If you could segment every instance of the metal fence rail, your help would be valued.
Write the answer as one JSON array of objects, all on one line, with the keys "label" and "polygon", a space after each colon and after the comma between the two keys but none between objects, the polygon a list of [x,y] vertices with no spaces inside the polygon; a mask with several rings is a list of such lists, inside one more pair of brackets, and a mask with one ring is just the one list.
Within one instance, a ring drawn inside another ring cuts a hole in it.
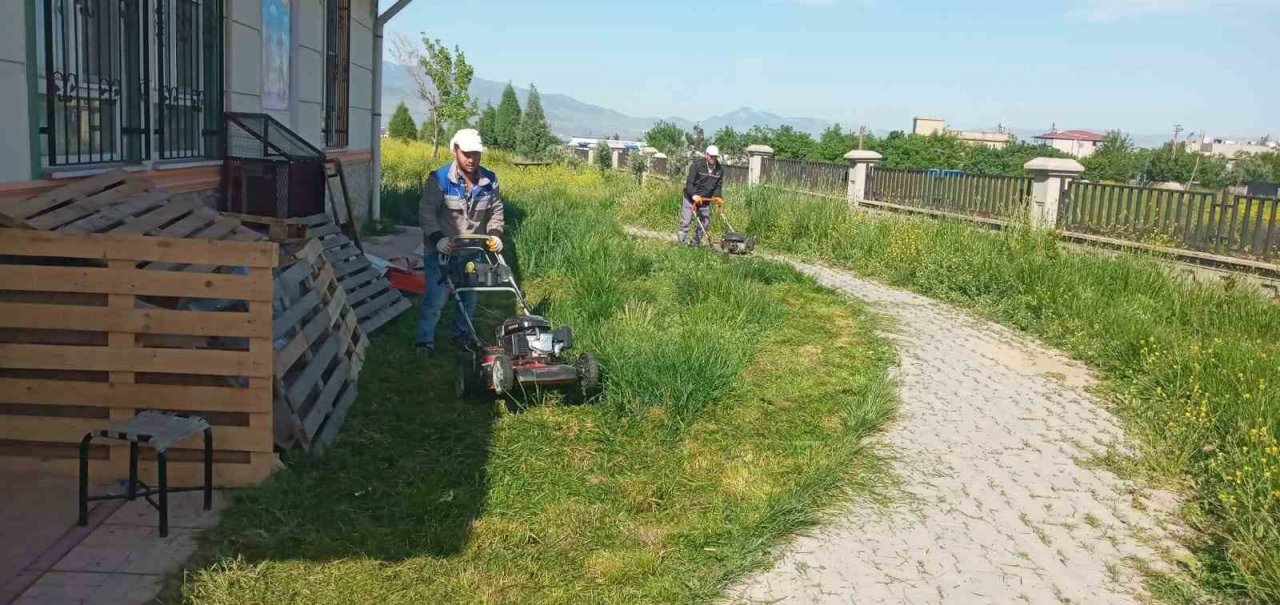
[{"label": "metal fence rail", "polygon": [[739,166],[723,164],[724,176],[724,183],[727,185],[745,185],[749,183],[749,168],[745,166]]},{"label": "metal fence rail", "polygon": [[1021,219],[1026,213],[1030,199],[1032,180],[1027,177],[1015,177],[935,174],[925,171],[917,171],[886,169],[872,166],[868,170],[866,197],[871,200],[977,216],[1013,219]]},{"label": "metal fence rail", "polygon": [[765,184],[785,188],[791,188],[826,193],[847,191],[848,164],[838,163],[772,158],[762,166],[762,179]]},{"label": "metal fence rail", "polygon": [[1225,193],[1165,190],[1130,186],[1074,181],[1068,185],[1063,197],[1059,215],[1059,226],[1065,230],[1095,234],[1155,244],[1244,257],[1273,258],[1280,256],[1280,199],[1255,196],[1235,196]]}]

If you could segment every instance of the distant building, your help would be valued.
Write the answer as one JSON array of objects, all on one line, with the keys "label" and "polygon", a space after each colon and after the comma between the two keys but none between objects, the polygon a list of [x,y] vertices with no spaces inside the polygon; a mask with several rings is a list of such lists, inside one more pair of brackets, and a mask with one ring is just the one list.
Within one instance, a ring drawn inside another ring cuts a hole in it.
[{"label": "distant building", "polygon": [[[628,141],[607,139],[603,139],[606,145],[611,149],[621,149],[628,152],[637,151],[644,147],[644,143],[635,141]],[[566,146],[573,148],[588,149],[598,147],[602,139],[598,138],[588,137],[571,137]]]},{"label": "distant building", "polygon": [[1007,145],[1012,139],[1012,135],[1006,132],[1003,127],[999,127],[997,131],[954,131],[948,129],[944,119],[931,117],[918,116],[913,119],[913,126],[912,133],[921,136],[927,136],[940,133],[951,135],[964,142],[996,149],[1000,149]]},{"label": "distant building", "polygon": [[1218,138],[1204,137],[1199,145],[1192,143],[1187,146],[1188,150],[1211,155],[1218,155],[1229,159],[1237,156],[1280,151],[1280,145],[1273,141],[1266,140],[1260,141],[1237,141]]},{"label": "distant building", "polygon": [[1085,130],[1072,130],[1060,131],[1055,129],[1034,138],[1048,146],[1078,158],[1088,157],[1094,153],[1106,139],[1105,135]]}]

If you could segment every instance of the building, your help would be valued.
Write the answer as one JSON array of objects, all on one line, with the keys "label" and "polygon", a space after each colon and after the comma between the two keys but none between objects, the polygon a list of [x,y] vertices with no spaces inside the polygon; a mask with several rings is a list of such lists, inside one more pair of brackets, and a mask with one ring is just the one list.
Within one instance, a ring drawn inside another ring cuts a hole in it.
[{"label": "building", "polygon": [[964,142],[972,144],[985,146],[994,149],[1001,149],[1013,140],[1013,136],[1006,132],[1002,126],[995,131],[955,131],[948,129],[944,119],[932,117],[917,116],[913,118],[913,126],[912,133],[916,135],[925,136],[941,133],[951,135]]},{"label": "building", "polygon": [[120,167],[151,177],[171,192],[194,196],[209,205],[217,204],[224,147],[224,112],[262,113],[343,164],[353,204],[361,216],[376,208],[378,128],[377,93],[381,37],[374,32],[411,0],[400,0],[379,18],[377,0],[5,0],[0,3],[0,106],[6,114],[0,128],[0,202],[29,197],[77,178]]},{"label": "building", "polygon": [[1280,146],[1277,142],[1268,140],[1252,141],[1238,141],[1205,136],[1198,145],[1193,143],[1186,146],[1188,150],[1211,155],[1216,155],[1231,159],[1243,155],[1248,155],[1271,152],[1280,152]]},{"label": "building", "polygon": [[1061,131],[1055,129],[1034,137],[1043,144],[1078,158],[1088,157],[1096,151],[1106,139],[1105,135],[1085,130],[1071,130]]}]

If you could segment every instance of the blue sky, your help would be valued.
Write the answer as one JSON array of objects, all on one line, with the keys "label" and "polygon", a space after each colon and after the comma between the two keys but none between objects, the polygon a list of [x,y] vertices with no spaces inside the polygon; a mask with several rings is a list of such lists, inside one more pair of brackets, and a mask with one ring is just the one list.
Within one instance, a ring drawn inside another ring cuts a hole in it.
[{"label": "blue sky", "polygon": [[388,25],[389,33],[430,36],[461,45],[480,78],[536,84],[541,91],[562,93],[636,116],[680,116],[695,120],[749,106],[788,116],[816,117],[879,129],[908,128],[913,114],[943,116],[955,128],[988,128],[1000,123],[1023,128],[1118,128],[1138,134],[1168,133],[1176,122],[1187,130],[1225,136],[1280,135],[1280,0],[772,0],[634,1],[416,0]]}]

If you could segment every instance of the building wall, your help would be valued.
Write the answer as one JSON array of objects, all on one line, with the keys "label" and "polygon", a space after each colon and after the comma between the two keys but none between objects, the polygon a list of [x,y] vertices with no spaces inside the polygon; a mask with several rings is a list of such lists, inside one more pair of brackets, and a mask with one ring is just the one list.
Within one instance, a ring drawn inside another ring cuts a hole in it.
[{"label": "building wall", "polygon": [[945,120],[938,118],[915,117],[913,120],[913,134],[927,136],[936,133],[945,131],[946,127]]},{"label": "building wall", "polygon": [[1092,155],[1096,150],[1098,144],[1091,141],[1084,141],[1065,139],[1048,139],[1049,145],[1055,149],[1071,155],[1077,158],[1083,158]]},{"label": "building wall", "polygon": [[[262,59],[261,0],[224,0],[224,64],[225,110],[269,114],[318,147],[324,148],[323,134],[325,18],[326,0],[292,0],[291,102],[288,110],[264,110],[262,106],[261,65]],[[0,183],[32,180],[30,145],[32,128],[28,113],[27,45],[28,33],[26,10],[29,0],[0,0],[0,107],[6,118],[0,121],[0,160]],[[351,0],[351,70],[349,143],[342,151],[349,154],[344,160],[353,203],[368,204],[372,190],[368,174],[351,174],[364,162],[363,173],[368,173],[372,103],[373,35],[376,0]],[[30,193],[24,188],[11,188],[14,196]],[[42,181],[31,185],[48,188],[55,183]]]},{"label": "building wall", "polygon": [[5,116],[0,122],[0,141],[5,141],[0,147],[0,182],[24,180],[31,178],[29,103],[29,89],[27,83],[27,31],[26,0],[0,0],[0,109]]}]

